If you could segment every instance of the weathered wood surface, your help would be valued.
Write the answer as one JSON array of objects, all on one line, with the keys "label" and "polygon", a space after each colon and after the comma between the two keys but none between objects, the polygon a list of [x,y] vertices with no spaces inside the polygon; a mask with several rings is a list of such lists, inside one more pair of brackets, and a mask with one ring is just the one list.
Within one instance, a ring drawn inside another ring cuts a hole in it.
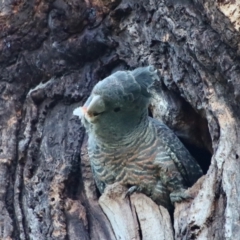
[{"label": "weathered wood surface", "polygon": [[169,213],[165,208],[161,206],[157,206],[151,199],[140,193],[135,193],[129,197],[131,198],[126,197],[127,188],[123,187],[117,183],[107,187],[104,193],[99,200],[100,205],[107,216],[115,233],[116,239],[123,239],[127,240],[136,239],[150,240],[154,239],[165,240],[173,240],[173,233],[172,224]]},{"label": "weathered wood surface", "polygon": [[165,208],[161,206],[157,206],[151,199],[142,194],[135,194],[131,196],[131,202],[135,209],[139,223],[139,226],[141,230],[141,235],[143,240],[159,239],[160,240],[173,240],[174,238],[172,224],[170,216],[168,212]]},{"label": "weathered wood surface", "polygon": [[125,197],[127,189],[116,183],[108,187],[103,195],[99,198],[99,203],[110,222],[117,240],[122,239],[131,240],[129,239],[139,240],[140,238],[138,231],[139,231],[138,226],[136,214],[129,200]]},{"label": "weathered wood surface", "polygon": [[[111,0],[88,1],[64,0],[47,1],[43,0],[0,1],[0,181],[0,239],[115,239],[114,229],[102,211],[98,203],[99,196],[96,190],[86,158],[84,131],[79,120],[72,115],[73,109],[82,104],[95,83],[118,69],[130,69],[144,65],[152,64],[160,71],[161,83],[156,88],[151,108],[152,114],[167,123],[195,153],[206,174],[191,190],[195,196],[192,201],[177,204],[174,216],[175,239],[238,239],[240,235],[240,201],[239,118],[240,82],[239,60],[240,52],[240,37],[239,30],[240,18],[238,1],[190,0],[173,1],[169,0]],[[141,213],[138,224],[145,239],[149,222],[143,225]],[[136,213],[138,206],[136,195],[131,197],[131,204],[136,203]]]}]

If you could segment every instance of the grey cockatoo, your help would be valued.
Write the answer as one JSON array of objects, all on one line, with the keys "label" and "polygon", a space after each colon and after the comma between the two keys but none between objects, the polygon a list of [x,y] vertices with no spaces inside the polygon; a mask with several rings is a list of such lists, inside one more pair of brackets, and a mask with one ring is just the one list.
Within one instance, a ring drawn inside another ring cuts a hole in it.
[{"label": "grey cockatoo", "polygon": [[194,159],[173,132],[164,124],[148,116],[148,107],[151,95],[149,91],[154,81],[158,79],[157,73],[152,66],[134,69],[133,71],[118,71],[96,84],[83,107],[75,109],[74,114],[79,116],[88,133],[88,151],[92,169],[98,189],[102,194],[106,186],[115,182],[119,182],[129,188],[128,194],[134,191],[139,191],[146,194],[157,203],[171,209],[173,203],[190,197],[185,191],[187,187],[193,185],[202,174],[202,171]]}]

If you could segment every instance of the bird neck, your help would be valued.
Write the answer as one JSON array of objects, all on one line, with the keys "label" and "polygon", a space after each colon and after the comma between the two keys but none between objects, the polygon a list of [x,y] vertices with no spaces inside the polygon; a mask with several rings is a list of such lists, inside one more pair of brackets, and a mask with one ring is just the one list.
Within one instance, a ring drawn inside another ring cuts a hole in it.
[{"label": "bird neck", "polygon": [[137,140],[141,139],[141,137],[145,135],[146,129],[148,129],[149,123],[149,119],[147,115],[148,114],[144,115],[143,115],[141,119],[140,118],[132,128],[132,126],[127,124],[127,123],[123,126],[101,126],[101,127],[98,132],[98,129],[95,129],[95,131],[92,131],[92,137],[96,139],[99,142],[107,146],[113,147],[118,146],[124,146],[128,145]]}]

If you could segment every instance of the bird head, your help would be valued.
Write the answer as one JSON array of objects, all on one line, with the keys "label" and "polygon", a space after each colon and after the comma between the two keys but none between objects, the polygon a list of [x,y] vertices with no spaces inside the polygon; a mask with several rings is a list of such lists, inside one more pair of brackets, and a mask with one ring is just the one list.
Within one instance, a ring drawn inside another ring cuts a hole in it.
[{"label": "bird head", "polygon": [[154,80],[158,80],[157,72],[152,65],[147,67],[138,68],[132,71],[117,71],[108,77],[97,83],[93,89],[91,94],[83,106],[74,110],[74,114],[80,117],[84,125],[90,133],[93,132],[98,136],[105,137],[112,139],[114,138],[118,139],[122,136],[128,134],[143,121],[144,118],[147,118],[148,111],[147,110],[151,95],[149,91],[150,88],[153,84]]}]

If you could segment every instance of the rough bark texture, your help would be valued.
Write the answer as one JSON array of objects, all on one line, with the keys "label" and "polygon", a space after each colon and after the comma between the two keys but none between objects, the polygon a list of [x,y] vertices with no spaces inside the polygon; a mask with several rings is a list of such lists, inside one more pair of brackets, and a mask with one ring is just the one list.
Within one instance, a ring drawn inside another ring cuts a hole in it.
[{"label": "rough bark texture", "polygon": [[[85,0],[9,0],[0,2],[0,137],[0,239],[117,239],[116,228],[103,212],[98,203],[99,196],[96,190],[87,158],[85,133],[80,121],[72,115],[73,109],[84,102],[95,83],[118,69],[132,69],[139,66],[153,64],[160,72],[161,81],[156,87],[150,110],[153,116],[161,119],[175,131],[193,154],[206,173],[190,191],[194,197],[192,201],[177,204],[174,215],[175,239],[238,239],[240,235],[240,173],[239,127],[240,73],[239,59],[240,53],[240,7],[238,1],[190,0],[175,1],[171,0]],[[137,233],[135,238],[148,239],[148,223],[143,223],[141,214],[132,218]],[[138,203],[138,199],[151,200],[140,195],[134,195],[130,200],[133,214],[147,205]],[[164,222],[167,226],[171,235],[171,224]],[[156,222],[161,218],[160,213],[156,213]],[[150,222],[154,218],[149,209]],[[155,209],[154,203],[149,204]]]}]

